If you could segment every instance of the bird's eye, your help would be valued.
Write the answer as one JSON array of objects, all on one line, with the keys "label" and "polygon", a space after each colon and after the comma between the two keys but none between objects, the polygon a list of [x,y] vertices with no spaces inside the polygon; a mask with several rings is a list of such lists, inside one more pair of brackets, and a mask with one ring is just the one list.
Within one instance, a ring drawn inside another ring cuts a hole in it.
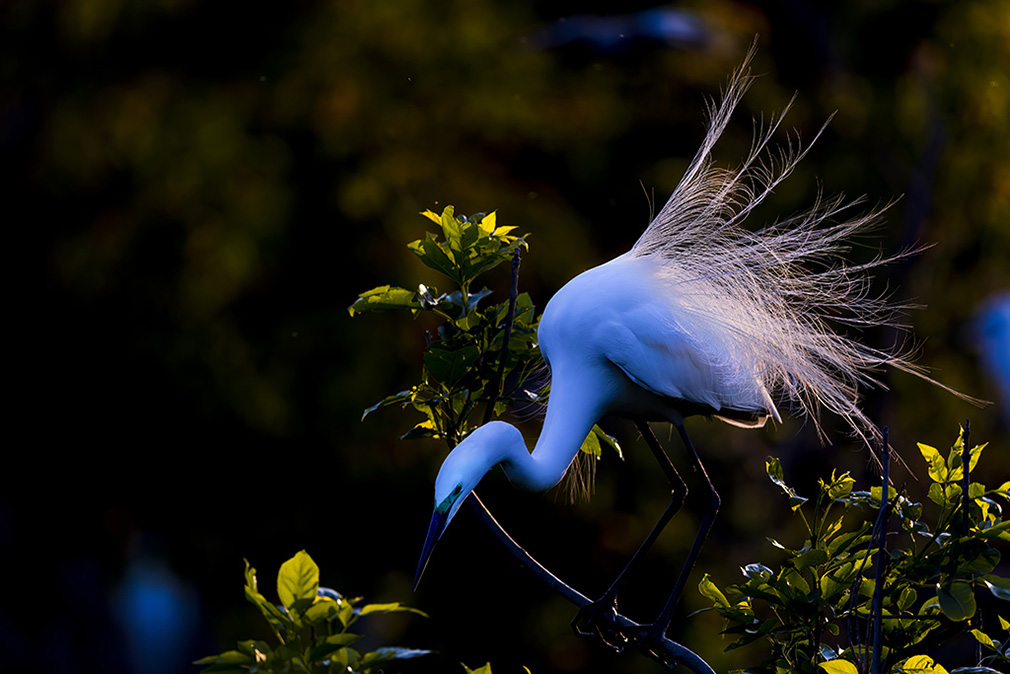
[{"label": "bird's eye", "polygon": [[462,486],[461,484],[457,484],[452,492],[454,496],[460,494],[462,490]]}]

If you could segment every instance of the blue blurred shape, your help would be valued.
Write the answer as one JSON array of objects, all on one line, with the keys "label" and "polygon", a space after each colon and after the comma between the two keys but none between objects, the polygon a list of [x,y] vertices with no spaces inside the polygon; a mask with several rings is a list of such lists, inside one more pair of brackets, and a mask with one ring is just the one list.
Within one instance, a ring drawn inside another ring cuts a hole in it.
[{"label": "blue blurred shape", "polygon": [[191,670],[191,652],[194,645],[199,615],[196,592],[175,575],[164,561],[151,555],[141,554],[132,560],[115,594],[113,606],[126,637],[127,653],[134,672],[150,674],[170,674]]},{"label": "blue blurred shape", "polygon": [[976,343],[981,354],[986,373],[995,383],[1001,396],[1003,420],[1006,425],[1010,427],[1010,292],[1003,292],[986,301],[979,311],[975,324],[975,333]]},{"label": "blue blurred shape", "polygon": [[701,18],[687,11],[667,8],[663,9],[652,9],[629,14],[604,16],[583,14],[562,18],[541,29],[531,40],[535,47],[551,48],[574,43],[581,43],[603,51],[617,50],[635,41],[653,41],[672,46],[695,47],[705,45],[711,38],[709,30]]}]

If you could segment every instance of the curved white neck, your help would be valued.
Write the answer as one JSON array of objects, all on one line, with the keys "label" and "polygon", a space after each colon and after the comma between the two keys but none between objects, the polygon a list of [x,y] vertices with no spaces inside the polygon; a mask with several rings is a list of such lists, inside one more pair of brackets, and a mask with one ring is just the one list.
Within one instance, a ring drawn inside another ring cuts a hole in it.
[{"label": "curved white neck", "polygon": [[593,401],[593,392],[565,387],[552,389],[546,418],[542,430],[531,455],[525,447],[510,447],[506,458],[500,463],[511,483],[519,487],[532,491],[544,491],[555,485],[561,480],[602,411]]}]

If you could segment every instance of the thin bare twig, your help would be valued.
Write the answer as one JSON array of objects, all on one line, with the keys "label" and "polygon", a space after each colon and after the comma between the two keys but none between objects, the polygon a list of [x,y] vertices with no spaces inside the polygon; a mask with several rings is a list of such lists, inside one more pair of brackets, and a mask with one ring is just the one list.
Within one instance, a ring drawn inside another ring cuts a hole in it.
[{"label": "thin bare twig", "polygon": [[879,536],[875,575],[875,580],[872,611],[873,623],[872,658],[870,670],[871,674],[880,674],[881,670],[882,636],[882,624],[883,582],[886,560],[887,519],[890,507],[889,494],[889,465],[890,453],[888,441],[888,426],[883,426],[882,433],[881,464],[882,468],[882,483],[881,503],[878,519],[880,526],[876,528]]},{"label": "thin bare twig", "polygon": [[482,424],[487,424],[491,419],[495,405],[503,390],[504,382],[504,373],[507,361],[510,338],[514,323],[515,313],[518,295],[518,281],[520,262],[520,250],[518,246],[514,251],[511,266],[512,271],[508,310],[504,327],[503,340],[495,382],[491,389],[491,397],[485,410]]}]

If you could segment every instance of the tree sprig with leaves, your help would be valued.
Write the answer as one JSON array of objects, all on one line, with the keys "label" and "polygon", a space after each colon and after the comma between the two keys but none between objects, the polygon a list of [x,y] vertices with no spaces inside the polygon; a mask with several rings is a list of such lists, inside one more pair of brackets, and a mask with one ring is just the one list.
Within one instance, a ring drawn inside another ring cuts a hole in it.
[{"label": "tree sprig with leaves", "polygon": [[[922,505],[890,485],[886,506],[900,522],[900,531],[885,532],[888,540],[879,587],[874,571],[879,553],[872,530],[874,518],[863,513],[880,511],[884,486],[854,492],[855,480],[847,473],[823,481],[812,504],[786,483],[778,458],[766,460],[767,475],[788,496],[790,508],[802,518],[808,536],[797,549],[769,539],[786,556],[777,572],[760,562],[742,567],[747,581],[720,589],[706,573],[698,588],[723,618],[727,633],[736,637],[729,650],[763,639],[771,648],[766,662],[746,672],[858,674],[866,662],[871,640],[866,637],[874,597],[882,601],[882,657],[894,663],[890,673],[944,674],[948,671],[924,653],[929,647],[969,632],[987,651],[977,666],[952,670],[960,673],[1010,671],[1010,638],[999,640],[970,624],[977,610],[975,591],[987,591],[1000,600],[1010,601],[1010,580],[993,573],[1001,558],[995,542],[1010,542],[1010,522],[1002,519],[1002,502],[1010,498],[1010,481],[995,488],[967,480],[987,445],[983,444],[965,452],[963,429],[946,458],[930,445],[918,444],[931,481],[927,494],[933,513],[927,522]],[[965,454],[969,455],[967,477],[963,466]],[[969,494],[965,500],[962,485],[967,482]],[[1010,626],[1001,616],[1003,632]]]},{"label": "tree sprig with leaves", "polygon": [[351,632],[351,628],[360,618],[374,614],[408,612],[427,617],[423,612],[397,603],[362,604],[362,598],[347,598],[334,590],[319,586],[319,567],[305,551],[301,551],[281,566],[277,581],[277,589],[280,605],[273,604],[259,590],[255,570],[246,560],[245,581],[245,598],[260,610],[270,628],[276,643],[272,645],[262,640],[239,641],[236,649],[198,660],[195,664],[206,665],[201,674],[242,674],[246,672],[262,672],[268,674],[365,674],[381,670],[393,662],[428,655],[432,651],[391,647],[362,653],[350,646],[363,637]]},{"label": "tree sprig with leaves", "polygon": [[[434,336],[428,336],[420,382],[410,388],[387,397],[364,411],[363,418],[379,409],[392,405],[411,406],[425,418],[404,434],[402,439],[421,438],[442,439],[452,448],[485,419],[473,417],[480,405],[492,405],[491,416],[499,416],[516,407],[545,404],[549,389],[541,377],[534,376],[546,370],[537,342],[539,316],[529,295],[513,289],[513,295],[499,303],[482,306],[493,291],[478,284],[479,277],[508,260],[518,265],[518,251],[529,248],[525,235],[516,235],[516,226],[498,226],[496,212],[459,216],[449,204],[440,215],[428,210],[420,214],[440,226],[441,234],[431,232],[407,245],[425,265],[449,278],[456,288],[440,293],[434,285],[419,284],[416,291],[385,284],[362,293],[348,309],[351,316],[369,312],[409,310],[415,317],[426,312],[441,321]],[[607,445],[621,455],[617,442],[596,426],[582,445],[583,451],[598,458]]]}]

